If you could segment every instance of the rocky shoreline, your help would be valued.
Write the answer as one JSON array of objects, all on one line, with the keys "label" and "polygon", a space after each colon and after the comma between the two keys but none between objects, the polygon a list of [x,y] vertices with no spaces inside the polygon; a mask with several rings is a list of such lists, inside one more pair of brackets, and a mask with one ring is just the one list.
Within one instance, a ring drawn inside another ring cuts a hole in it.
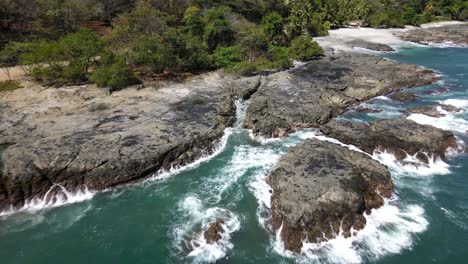
[{"label": "rocky shoreline", "polygon": [[[432,84],[439,78],[434,71],[413,65],[408,65],[365,54],[343,52],[328,54],[322,59],[309,62],[290,70],[273,73],[269,75],[238,78],[219,71],[200,75],[182,83],[162,84],[158,87],[131,87],[114,93],[92,86],[46,88],[26,82],[25,88],[0,94],[0,109],[2,113],[0,128],[0,210],[21,207],[33,198],[52,199],[60,189],[53,187],[58,185],[72,192],[85,187],[97,191],[146,178],[159,171],[185,165],[211,153],[226,129],[233,126],[236,120],[236,100],[250,100],[243,126],[252,130],[255,136],[268,138],[286,136],[303,128],[318,128],[323,135],[357,146],[365,152],[357,152],[333,143],[309,139],[290,149],[275,166],[268,178],[268,184],[272,187],[271,208],[271,223],[274,230],[279,231],[286,249],[300,253],[303,240],[321,241],[333,238],[341,230],[346,237],[352,235],[352,231],[364,228],[366,221],[364,215],[383,205],[385,199],[392,195],[393,185],[388,168],[369,157],[375,151],[389,151],[401,162],[405,162],[407,156],[414,156],[422,165],[439,158],[444,159],[447,150],[460,148],[453,133],[404,119],[380,120],[366,124],[356,123],[335,119],[343,112],[377,96],[391,94],[398,100],[404,101],[417,99],[411,94],[398,92],[404,89]],[[215,243],[223,236],[222,220],[216,220],[203,234],[208,243]],[[372,44],[355,41],[349,45],[389,52],[391,47],[382,44]],[[436,115],[437,107],[408,109],[409,113],[430,112]],[[447,106],[440,106],[445,111],[459,111]],[[421,33],[418,38],[425,41],[429,38]],[[436,33],[422,30],[430,37]]]}]

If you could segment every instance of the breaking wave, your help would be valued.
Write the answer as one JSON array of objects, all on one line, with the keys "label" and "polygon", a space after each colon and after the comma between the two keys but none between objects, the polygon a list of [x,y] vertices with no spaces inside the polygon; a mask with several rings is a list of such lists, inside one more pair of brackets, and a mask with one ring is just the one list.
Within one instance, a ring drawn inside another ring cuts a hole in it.
[{"label": "breaking wave", "polygon": [[77,203],[89,200],[96,194],[96,192],[89,190],[85,185],[73,192],[68,190],[60,184],[54,184],[43,197],[39,198],[36,197],[25,202],[25,204],[19,209],[11,207],[10,209],[0,212],[0,216],[7,216],[16,213],[22,212],[26,212],[33,213],[44,209],[57,207],[69,204]]}]

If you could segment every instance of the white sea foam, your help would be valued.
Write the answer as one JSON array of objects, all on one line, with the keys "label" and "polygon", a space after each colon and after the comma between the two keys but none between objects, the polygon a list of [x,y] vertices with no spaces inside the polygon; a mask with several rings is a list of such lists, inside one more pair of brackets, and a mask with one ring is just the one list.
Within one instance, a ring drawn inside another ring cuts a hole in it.
[{"label": "white sea foam", "polygon": [[276,151],[272,149],[263,147],[254,147],[247,145],[241,145],[236,148],[232,158],[225,167],[219,176],[210,178],[206,183],[207,187],[205,188],[210,197],[217,197],[216,203],[222,199],[222,196],[233,184],[237,182],[239,178],[251,171],[254,171],[258,174],[267,174],[270,168],[274,165],[281,155],[280,151]]},{"label": "white sea foam", "polygon": [[433,117],[422,114],[412,114],[408,116],[408,119],[412,120],[420,124],[427,125],[431,125],[441,129],[454,131],[464,133],[468,130],[468,121],[462,118],[457,116],[457,113],[448,113],[442,117]]},{"label": "white sea foam", "polygon": [[[194,263],[214,263],[219,259],[224,258],[227,254],[234,246],[231,241],[231,235],[240,229],[241,223],[239,216],[232,212],[226,209],[218,207],[213,207],[205,208],[201,200],[194,195],[190,195],[184,198],[179,205],[179,213],[183,215],[179,224],[175,226],[173,232],[175,247]],[[221,225],[224,231],[221,235],[221,239],[214,243],[208,243],[204,237],[204,233],[218,218],[225,222]]]},{"label": "white sea foam", "polygon": [[464,109],[468,108],[468,100],[464,99],[447,99],[445,100],[439,101],[441,104],[454,106],[460,108]]},{"label": "white sea foam", "polygon": [[300,255],[285,250],[279,235],[280,230],[277,232],[272,245],[273,250],[278,254],[288,258],[293,258],[300,263],[361,263],[367,261],[375,261],[389,254],[397,254],[404,250],[412,247],[414,242],[414,236],[426,230],[429,222],[425,218],[423,207],[412,205],[398,207],[394,201],[386,200],[384,206],[373,210],[371,214],[365,216],[367,222],[365,228],[356,233],[352,237],[345,238],[341,231],[336,238],[320,243],[312,243],[307,241],[303,241],[303,247]]},{"label": "white sea foam", "polygon": [[18,209],[11,207],[11,208],[0,213],[0,217],[9,215],[21,212],[26,212],[33,213],[44,209],[63,206],[64,205],[82,202],[91,199],[96,193],[96,192],[89,190],[85,185],[73,192],[68,190],[59,184],[54,184],[43,197],[39,198],[37,197],[32,199],[25,202],[24,206]]},{"label": "white sea foam", "polygon": [[161,170],[156,173],[152,176],[143,182],[147,182],[158,181],[163,180],[185,171],[195,168],[219,155],[225,148],[227,144],[229,138],[235,130],[234,128],[226,128],[223,135],[213,147],[211,152],[207,152],[200,158],[193,162],[186,165],[173,167],[167,170]]},{"label": "white sea foam", "polygon": [[398,161],[394,155],[386,151],[374,151],[373,158],[377,160],[388,167],[393,172],[399,177],[404,176],[412,177],[416,177],[434,175],[445,175],[450,173],[450,166],[439,158],[429,157],[429,163],[427,164],[420,162],[415,156],[408,155],[402,162]]}]

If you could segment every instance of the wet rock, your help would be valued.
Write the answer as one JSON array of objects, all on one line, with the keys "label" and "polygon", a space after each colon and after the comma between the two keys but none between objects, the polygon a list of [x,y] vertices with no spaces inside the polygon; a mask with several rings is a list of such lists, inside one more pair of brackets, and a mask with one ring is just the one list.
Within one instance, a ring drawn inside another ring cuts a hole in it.
[{"label": "wet rock", "polygon": [[356,108],[353,109],[357,112],[364,113],[379,113],[384,111],[381,109],[377,109],[365,107],[364,106],[360,106]]},{"label": "wet rock", "polygon": [[3,152],[0,168],[0,210],[11,205],[20,206],[33,197],[42,197],[53,186],[59,185],[72,192],[85,186],[92,190],[99,190],[137,180],[155,173],[159,170],[186,164],[210,153],[226,127],[231,126],[235,120],[235,107],[233,102],[239,82],[227,76],[221,76],[215,72],[195,77],[183,83],[165,84],[157,88],[148,87],[142,89],[131,87],[111,94],[106,90],[94,86],[80,87],[46,88],[33,84],[13,92],[0,94],[0,107],[2,114],[0,125],[0,144],[8,143],[12,145]]},{"label": "wet rock", "polygon": [[437,104],[435,105],[421,106],[417,106],[408,108],[405,112],[409,114],[423,114],[429,116],[439,118],[437,117],[442,117],[446,115],[443,111],[450,112],[457,112],[461,111],[461,109],[450,105]]},{"label": "wet rock", "polygon": [[305,127],[316,127],[323,124],[351,107],[376,96],[387,94],[405,88],[426,85],[432,83],[437,76],[432,72],[414,65],[408,65],[386,60],[380,57],[365,54],[349,53],[342,53],[335,56],[313,61],[292,70],[273,74],[266,77],[252,98],[246,113],[245,127],[252,129],[255,135],[266,137],[281,137]]},{"label": "wet rock", "polygon": [[402,102],[409,102],[414,101],[418,98],[417,97],[416,95],[411,93],[397,92],[398,93],[394,93],[390,95],[389,94],[389,99],[390,98],[397,101]]},{"label": "wet rock", "polygon": [[302,241],[307,239],[312,242],[321,241],[332,238],[342,229],[345,236],[351,236],[351,228],[358,230],[364,228],[366,220],[363,214],[368,213],[374,208],[382,206],[384,202],[383,197],[391,197],[393,186],[389,172],[386,167],[363,153],[352,151],[345,147],[328,142],[315,139],[308,139],[289,150],[280,160],[270,175],[270,184],[273,190],[271,201],[272,219],[272,225],[275,230],[282,228],[280,233],[286,249],[296,252],[300,252]]},{"label": "wet rock", "polygon": [[369,42],[364,40],[358,39],[346,43],[349,45],[353,47],[365,48],[366,49],[376,51],[390,52],[395,50],[389,46],[385,44]]},{"label": "wet rock", "polygon": [[423,162],[428,163],[430,157],[437,157],[444,158],[448,148],[458,149],[458,145],[455,137],[451,132],[442,130],[428,125],[422,125],[407,119],[384,119],[371,122],[370,125],[335,119],[320,128],[321,132],[346,144],[351,144],[371,154],[375,150],[383,151],[384,150],[392,152],[398,160],[403,160],[408,155],[417,155],[416,158]]},{"label": "wet rock", "polygon": [[222,226],[224,223],[224,221],[223,220],[218,218],[215,222],[210,225],[208,229],[204,232],[204,237],[207,242],[211,244],[218,242],[222,237],[222,235],[224,232],[224,230]]},{"label": "wet rock", "polygon": [[449,42],[464,45],[468,45],[468,23],[464,23],[460,24],[446,25],[445,26],[426,28],[417,28],[399,33],[399,37],[407,41],[415,42],[420,44],[435,43],[444,43]]}]

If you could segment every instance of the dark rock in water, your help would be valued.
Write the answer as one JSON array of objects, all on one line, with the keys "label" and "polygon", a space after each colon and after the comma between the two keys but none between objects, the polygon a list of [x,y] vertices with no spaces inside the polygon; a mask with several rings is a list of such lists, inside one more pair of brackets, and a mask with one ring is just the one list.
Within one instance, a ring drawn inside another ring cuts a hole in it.
[{"label": "dark rock in water", "polygon": [[369,42],[364,40],[357,39],[346,43],[349,45],[353,47],[365,48],[366,49],[376,51],[381,51],[388,52],[395,51],[394,49],[389,46],[385,44]]},{"label": "dark rock in water", "polygon": [[451,132],[442,130],[428,125],[422,125],[407,119],[390,119],[376,120],[369,125],[339,120],[335,119],[320,128],[321,132],[330,137],[337,139],[343,143],[355,145],[366,152],[371,153],[375,150],[381,151],[386,150],[394,154],[398,160],[403,160],[408,154],[413,155],[417,154],[416,158],[423,162],[428,163],[431,156],[444,158],[446,150],[450,148],[458,149],[458,145],[455,137]]},{"label": "dark rock in water", "polygon": [[450,90],[448,87],[444,87],[437,89],[425,90],[423,93],[427,95],[438,95],[446,93]]},{"label": "dark rock in water", "polygon": [[276,73],[266,77],[252,98],[246,113],[245,127],[252,129],[254,134],[265,137],[282,137],[303,127],[316,127],[326,123],[332,118],[342,113],[351,106],[374,97],[407,88],[431,84],[437,76],[432,72],[414,65],[408,65],[386,60],[380,57],[365,54],[349,53],[343,53],[334,57],[329,57],[315,61],[289,71]]},{"label": "dark rock in water", "polygon": [[[20,206],[32,198],[41,198],[53,186],[62,186],[70,192],[86,187],[92,190],[99,190],[140,179],[160,170],[186,164],[210,153],[226,127],[231,126],[235,121],[235,107],[233,102],[240,84],[246,92],[240,92],[242,98],[248,97],[257,85],[253,78],[248,86],[240,81],[214,72],[198,76],[180,84],[165,84],[157,88],[150,87],[142,89],[132,87],[110,94],[107,90],[93,86],[52,89],[36,86],[0,94],[0,107],[2,114],[0,125],[0,144],[12,143],[3,153],[0,168],[0,210],[11,205]],[[51,198],[55,192],[59,192],[62,188],[54,187],[47,199]]]},{"label": "dark rock in water", "polygon": [[405,111],[403,112],[410,114],[422,114],[433,117],[437,117],[436,118],[445,116],[446,115],[437,109],[439,108],[444,111],[449,112],[457,112],[461,111],[461,109],[451,105],[435,104],[437,105],[419,106],[411,107],[409,108]]},{"label": "dark rock in water", "polygon": [[449,42],[464,45],[468,45],[468,23],[461,23],[463,24],[444,25],[444,26],[428,28],[417,28],[399,33],[399,37],[407,41],[415,42],[420,44],[435,43],[444,43]]},{"label": "dark rock in water", "polygon": [[414,101],[418,98],[417,97],[415,94],[409,93],[398,92],[390,95],[389,98],[390,98],[397,101],[402,102],[409,102]]},{"label": "dark rock in water", "polygon": [[360,106],[354,109],[356,112],[365,113],[379,113],[384,111],[381,109],[376,109]]},{"label": "dark rock in water", "polygon": [[269,183],[273,190],[271,201],[272,219],[272,226],[276,230],[282,227],[281,237],[287,250],[299,252],[302,246],[302,241],[307,239],[312,242],[321,241],[332,238],[339,232],[341,226],[345,236],[350,236],[351,227],[358,230],[365,226],[366,220],[363,214],[383,205],[384,201],[382,197],[391,197],[393,186],[390,174],[386,167],[363,153],[352,151],[345,147],[328,142],[315,139],[308,139],[298,145],[290,149],[279,161],[270,175]]},{"label": "dark rock in water", "polygon": [[224,233],[224,230],[222,226],[224,223],[225,222],[221,219],[217,219],[214,223],[212,223],[209,227],[204,233],[204,237],[207,242],[211,244],[218,242],[222,237],[222,233]]}]

